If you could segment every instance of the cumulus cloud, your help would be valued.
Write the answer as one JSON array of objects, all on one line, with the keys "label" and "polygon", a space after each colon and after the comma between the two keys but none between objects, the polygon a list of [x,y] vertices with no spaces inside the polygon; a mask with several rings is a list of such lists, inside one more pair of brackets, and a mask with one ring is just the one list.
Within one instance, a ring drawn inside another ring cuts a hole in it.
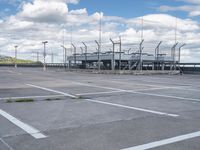
[{"label": "cumulus cloud", "polygon": [[[31,2],[34,0],[0,0],[0,2],[7,2],[9,4],[15,5],[16,4],[24,2]],[[47,1],[61,2],[67,3],[78,4],[79,2],[79,0],[47,0],[49,1],[45,0],[40,0],[43,1],[49,2]]]},{"label": "cumulus cloud", "polygon": [[17,14],[20,19],[25,20],[26,20],[34,22],[61,22],[65,21],[67,13],[68,13],[68,9],[66,4],[60,0],[58,1],[52,0],[47,2],[43,0],[36,0],[32,3],[26,3],[22,6],[22,10],[21,12]]},{"label": "cumulus cloud", "polygon": [[180,0],[178,1],[183,1],[189,4],[181,6],[168,6],[166,5],[160,6],[158,10],[163,11],[161,12],[176,11],[184,11],[188,13],[188,16],[192,17],[199,16],[200,16],[200,0]]},{"label": "cumulus cloud", "polygon": [[200,4],[200,0],[180,0],[178,1],[183,1],[194,4]]},{"label": "cumulus cloud", "polygon": [[200,16],[200,5],[194,6],[193,5],[187,6],[189,5],[175,7],[171,6],[164,6],[166,5],[162,6],[158,9],[163,12],[174,11],[183,11],[188,12],[188,16],[192,17],[199,16]]},{"label": "cumulus cloud", "polygon": [[[100,16],[102,19],[102,39],[103,43],[109,43],[110,47],[102,46],[103,47],[102,51],[108,51],[111,47],[110,38],[118,38],[118,36],[122,36],[123,49],[133,48],[130,46],[125,46],[126,44],[135,43],[134,51],[138,50],[138,45],[141,39],[141,20],[144,19],[144,27],[145,51],[152,52],[158,42],[162,40],[164,42],[162,49],[164,53],[170,52],[170,46],[174,45],[175,27],[176,18],[170,15],[164,14],[150,14],[142,17],[130,18],[129,19],[116,16],[107,16],[102,13],[94,12],[93,14],[89,14],[86,8],[71,10],[68,9],[68,3],[77,3],[79,0],[35,0],[32,2],[27,2],[23,3],[21,8],[17,14],[6,18],[4,20],[0,20],[0,28],[2,29],[0,32],[0,46],[4,51],[6,55],[14,56],[13,45],[19,45],[19,58],[21,53],[21,57],[31,59],[34,54],[30,54],[31,52],[42,51],[43,48],[41,42],[44,40],[48,40],[47,50],[49,53],[53,52],[58,55],[56,60],[59,62],[62,61],[62,50],[60,46],[63,42],[68,47],[70,47],[71,41],[77,46],[77,51],[80,52],[80,46],[83,46],[81,42],[85,41],[89,47],[89,51],[95,51],[96,47],[94,40],[99,40],[99,30],[100,26],[99,22]],[[199,23],[190,19],[183,19],[177,18],[177,39],[181,45],[181,43],[187,43],[187,47],[183,50],[183,61],[188,61],[187,58],[192,58],[194,54],[200,57],[200,54],[194,52],[200,51],[199,47],[200,47],[199,41],[200,37],[200,28]],[[50,55],[47,60],[50,61]],[[190,59],[191,62],[195,60]]]}]

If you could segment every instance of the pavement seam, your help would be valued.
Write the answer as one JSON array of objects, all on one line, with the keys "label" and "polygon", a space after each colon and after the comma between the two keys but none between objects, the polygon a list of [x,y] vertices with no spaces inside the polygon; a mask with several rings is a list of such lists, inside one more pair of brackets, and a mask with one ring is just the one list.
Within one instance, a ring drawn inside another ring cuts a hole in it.
[{"label": "pavement seam", "polygon": [[8,148],[10,149],[8,150],[14,150],[14,148],[13,148],[6,142],[1,138],[0,137],[0,141]]},{"label": "pavement seam", "polygon": [[[143,117],[134,118],[126,119],[122,119],[111,121],[106,122],[94,123],[85,125],[73,126],[75,127],[69,126],[64,126],[57,128],[58,127],[54,128],[53,128],[41,130],[41,132],[51,132],[59,130],[67,129],[68,130],[80,129],[81,128],[89,127],[99,125],[108,124],[124,121],[132,121],[136,119],[144,119],[150,117],[156,117],[153,115],[147,114],[149,115],[141,116]],[[2,138],[10,138],[18,136],[28,135],[29,134],[21,133],[19,134],[12,134],[1,137]]]},{"label": "pavement seam", "polygon": [[[143,112],[155,114],[160,115],[175,117],[179,117],[179,115],[175,114],[168,113],[159,111],[152,110],[138,107],[131,106],[121,105],[123,104],[110,103],[108,102],[95,100],[91,99],[87,99],[83,98],[83,100],[88,101],[95,103],[97,103],[107,105],[113,106],[121,108],[130,109],[138,111],[142,111]],[[31,84],[26,84],[26,85],[37,88],[44,90],[49,91],[56,93],[62,94],[66,96],[68,96],[72,98],[78,99],[80,98],[75,95],[70,94],[63,92],[55,90],[54,90],[47,88]],[[113,89],[126,92],[128,90],[116,89],[117,88],[104,87],[107,89]],[[102,88],[100,87],[104,88],[102,86],[96,86],[94,87],[99,87]]]},{"label": "pavement seam", "polygon": [[[176,99],[189,101],[193,101],[200,102],[200,99],[189,98],[181,97],[174,96],[168,95],[155,94],[149,93],[143,93],[143,91],[141,90],[126,90],[115,88],[110,87],[106,87],[95,85],[88,84],[76,82],[73,82],[80,85],[87,86],[95,87],[105,89],[112,89],[117,90],[122,92],[133,93],[147,95],[159,97],[164,97]],[[166,88],[162,88],[164,89],[168,88],[167,86]],[[143,90],[146,91],[146,90],[147,89]]]}]

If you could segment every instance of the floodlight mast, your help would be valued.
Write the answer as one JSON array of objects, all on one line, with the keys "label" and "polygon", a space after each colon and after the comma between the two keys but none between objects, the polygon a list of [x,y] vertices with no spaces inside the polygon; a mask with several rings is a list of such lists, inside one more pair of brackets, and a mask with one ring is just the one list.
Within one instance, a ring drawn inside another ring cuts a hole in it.
[{"label": "floodlight mast", "polygon": [[176,71],[176,62],[175,57],[176,59],[176,48],[179,43],[178,42],[174,44],[171,49],[171,54],[172,62],[173,62],[170,67],[170,72],[171,70],[172,72],[173,66]]},{"label": "floodlight mast", "polygon": [[[162,43],[162,41],[160,41],[156,47],[155,50],[155,59],[157,70],[160,65],[158,64],[159,62],[160,46]],[[153,67],[152,69],[155,70],[155,64],[154,62]]]},{"label": "floodlight mast", "polygon": [[115,45],[114,41],[110,38],[111,43],[112,41],[113,46],[112,59],[112,64],[111,62],[112,66],[112,69],[114,72],[115,68]]},{"label": "floodlight mast", "polygon": [[112,63],[112,70],[115,70],[115,45],[119,45],[119,63],[118,67],[119,65],[119,70],[121,70],[121,60],[122,46],[121,36],[119,36],[119,41],[115,42],[117,41],[113,41],[110,37],[110,41],[112,42],[113,48]]},{"label": "floodlight mast", "polygon": [[63,55],[64,59],[64,65],[66,71],[67,65],[66,67],[67,57],[67,48],[63,45],[60,46],[64,49],[64,57]]},{"label": "floodlight mast", "polygon": [[139,58],[139,66],[138,67],[139,71],[142,71],[143,67],[142,53],[144,52],[142,52],[144,48],[143,46],[144,40],[143,38],[141,42],[140,41],[139,50],[139,55],[140,53]]},{"label": "floodlight mast", "polygon": [[186,47],[186,43],[182,44],[179,48],[179,52],[178,61],[180,64],[181,58],[181,50],[185,45]]},{"label": "floodlight mast", "polygon": [[121,57],[122,53],[122,44],[121,35],[119,38],[119,52],[120,50],[119,59],[119,70],[121,70],[122,62],[122,55]]},{"label": "floodlight mast", "polygon": [[160,46],[162,43],[162,42],[161,40],[155,49],[155,58],[158,62],[158,57],[160,53]]},{"label": "floodlight mast", "polygon": [[85,42],[82,42],[85,47],[85,69],[87,69],[87,44],[86,46]]},{"label": "floodlight mast", "polygon": [[100,12],[99,25],[99,43],[98,41],[99,45],[99,53],[100,53],[102,49],[101,50],[102,46],[102,19],[103,15],[102,17],[102,12]]},{"label": "floodlight mast", "polygon": [[179,18],[175,17],[175,36],[174,34],[175,38],[174,36],[175,44],[177,43],[177,37],[178,25],[178,19]]},{"label": "floodlight mast", "polygon": [[71,45],[74,49],[74,61],[76,67],[76,46],[72,43]]},{"label": "floodlight mast", "polygon": [[96,45],[97,43],[98,49],[97,47],[98,59],[98,71],[100,71],[100,44],[95,40]]},{"label": "floodlight mast", "polygon": [[175,61],[176,53],[176,48],[179,43],[178,42],[174,44],[171,49],[171,56],[173,60],[174,61]]},{"label": "floodlight mast", "polygon": [[141,22],[141,42],[144,38],[144,17],[142,15]]},{"label": "floodlight mast", "polygon": [[44,55],[43,53],[44,59],[43,70],[46,71],[46,45],[48,42],[49,41],[45,41],[43,42],[42,42],[44,46]]}]

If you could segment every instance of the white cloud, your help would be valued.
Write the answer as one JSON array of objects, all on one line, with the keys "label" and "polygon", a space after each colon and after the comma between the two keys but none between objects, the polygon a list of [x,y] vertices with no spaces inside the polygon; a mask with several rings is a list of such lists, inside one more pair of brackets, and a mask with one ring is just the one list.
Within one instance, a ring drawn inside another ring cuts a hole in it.
[{"label": "white cloud", "polygon": [[58,2],[67,3],[78,4],[80,0],[47,0],[49,1],[45,0],[41,0],[39,1],[48,2],[46,3],[51,2]]},{"label": "white cloud", "polygon": [[188,13],[188,16],[192,17],[199,16],[200,16],[200,0],[180,0],[178,1],[183,1],[188,3],[187,5],[179,6],[168,6],[166,5],[160,6],[158,10],[163,11],[161,12],[176,11],[184,11]]},{"label": "white cloud", "polygon": [[[31,2],[34,0],[0,0],[0,2],[3,1],[1,2],[6,2],[6,3],[15,5],[16,4],[24,2]],[[50,1],[59,2],[70,3],[74,4],[78,4],[80,0],[47,0],[49,1],[46,0],[42,0],[40,1],[49,2],[47,1],[51,2]]]},{"label": "white cloud", "polygon": [[200,4],[200,0],[180,0],[178,1],[183,1],[194,4]]},{"label": "white cloud", "polygon": [[87,11],[86,8],[83,9],[71,10],[69,13],[73,15],[87,15]]},{"label": "white cloud", "polygon": [[[191,11],[189,14],[189,16],[200,16],[200,10],[194,10],[196,11]],[[200,7],[199,6],[199,8],[200,8]]]},{"label": "white cloud", "polygon": [[26,3],[22,6],[22,10],[19,14],[18,12],[18,16],[20,19],[35,22],[61,22],[65,21],[67,13],[68,13],[68,9],[66,4],[60,0],[61,1],[54,1],[52,0],[47,2],[43,0],[36,0],[32,3]]},{"label": "white cloud", "polygon": [[[68,6],[67,3],[76,3],[79,1],[57,0],[52,0],[48,1],[44,0],[35,0],[33,3],[29,2],[23,3],[22,7],[16,15],[10,16],[0,22],[0,28],[2,29],[0,32],[0,49],[3,49],[5,54],[13,56],[13,45],[19,45],[19,58],[21,53],[21,57],[26,57],[32,60],[30,53],[33,51],[38,51],[42,52],[43,48],[41,42],[48,39],[47,52],[53,52],[60,56],[55,60],[60,61],[62,58],[62,50],[60,46],[63,41],[63,29],[65,29],[64,37],[66,46],[70,47],[71,35],[74,44],[77,45],[77,51],[80,52],[80,46],[83,46],[81,42],[86,41],[89,46],[89,51],[94,51],[96,47],[94,40],[98,40],[99,36],[99,25],[100,13],[96,12],[90,15],[88,13],[86,8],[74,10],[68,10]],[[122,17],[114,16],[107,16],[102,13],[102,38],[103,42],[110,43],[109,47],[103,46],[105,52],[111,48],[110,38],[117,38],[122,35],[123,49],[133,48],[130,46],[126,46],[125,43],[136,43],[134,50],[137,50],[139,42],[141,39],[141,17],[126,19]],[[165,14],[150,14],[142,17],[144,18],[144,28],[145,50],[153,52],[156,44],[161,40],[163,41],[163,51],[169,52],[170,48],[174,42],[175,26],[175,17]],[[187,47],[183,50],[184,56],[182,60],[187,62],[186,58],[193,58],[196,54],[200,59],[200,54],[195,52],[200,50],[200,46],[199,42],[200,36],[200,29],[199,23],[194,21],[191,19],[183,19],[177,18],[178,27],[177,34],[177,38],[180,43],[187,43]],[[191,59],[190,61],[195,61]]]}]

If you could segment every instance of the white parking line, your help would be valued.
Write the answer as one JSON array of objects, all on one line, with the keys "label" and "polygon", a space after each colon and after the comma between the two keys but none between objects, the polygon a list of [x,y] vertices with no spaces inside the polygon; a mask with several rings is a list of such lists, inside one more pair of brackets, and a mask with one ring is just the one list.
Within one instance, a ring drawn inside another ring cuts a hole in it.
[{"label": "white parking line", "polygon": [[[172,114],[163,112],[157,111],[146,109],[135,107],[123,105],[114,103],[110,103],[102,101],[95,100],[89,99],[84,99],[82,100],[89,101],[95,103],[106,104],[104,105],[109,105],[122,108],[130,109],[139,111],[146,112],[159,115],[164,115],[172,117],[177,117],[180,115],[174,114]],[[42,89],[48,91],[52,91],[52,92],[61,94],[62,93],[64,95],[69,95],[67,96],[74,98],[78,98],[74,95],[73,95],[66,93],[58,91],[57,91],[50,89],[34,85],[30,84],[26,84],[28,85],[36,88]],[[125,90],[120,90],[123,91]]]},{"label": "white parking line", "polygon": [[[132,86],[136,85],[149,86],[153,87],[157,87],[159,89],[170,89],[170,88],[182,90],[196,91],[198,92],[200,91],[196,89],[192,89],[191,87],[179,87],[183,85],[169,86],[162,86],[164,85],[161,86],[156,84],[152,84],[138,83],[131,83],[127,82],[115,81],[109,81],[115,83],[125,84],[134,85]],[[158,82],[150,81],[152,82],[150,83],[156,83]],[[157,83],[159,83],[160,85],[160,82]],[[148,88],[151,89],[153,88]]]},{"label": "white parking line", "polygon": [[136,110],[144,112],[152,113],[153,114],[164,115],[173,117],[177,117],[180,115],[166,113],[152,110],[146,109],[135,107],[124,105],[113,103],[101,101],[89,99],[86,99],[84,100],[88,101],[96,103],[104,104],[114,106],[123,108]]},{"label": "white parking line", "polygon": [[189,101],[193,101],[200,102],[200,99],[196,99],[183,97],[172,96],[168,95],[156,94],[143,92],[135,91],[127,91],[127,92],[139,94],[152,96],[161,97],[169,98],[183,100]]},{"label": "white parking line", "polygon": [[54,90],[46,88],[43,87],[30,84],[26,84],[26,85],[40,89],[47,91],[54,92],[55,93],[64,95],[69,97],[76,98],[78,98],[76,96],[66,93]]},{"label": "white parking line", "polygon": [[[139,90],[134,90],[134,91],[139,92],[142,91],[140,92],[147,91],[160,90],[166,89],[170,89],[170,87],[159,87],[161,88],[158,87],[156,88],[151,88],[145,89],[147,88]],[[127,91],[129,91],[128,89]],[[131,91],[131,90],[130,89],[130,91]]]},{"label": "white parking line", "polygon": [[89,84],[77,82],[72,82],[79,85],[81,85],[91,87],[93,87],[105,89],[111,90],[122,91],[127,91],[125,90],[124,90],[116,88],[109,87],[105,86],[101,86]]},{"label": "white parking line", "polygon": [[0,115],[1,115],[8,120],[23,130],[32,136],[37,139],[46,138],[47,136],[43,135],[45,134],[40,133],[40,131],[25,123],[24,123],[18,119],[9,114],[1,109],[0,110]]},{"label": "white parking line", "polygon": [[[200,102],[200,99],[188,98],[184,97],[180,97],[168,95],[157,94],[142,92],[144,91],[148,90],[147,89],[141,90],[134,90],[136,91],[132,90],[125,90],[116,88],[108,87],[93,85],[87,84],[76,82],[74,83],[85,86],[94,87],[105,89],[109,89],[118,90],[118,91],[132,93],[139,94],[152,96],[161,97],[176,99],[190,101]],[[164,89],[168,88],[169,87],[164,87],[162,88],[162,87],[157,89]],[[154,90],[155,90],[158,88],[154,88],[156,89],[152,89]],[[149,88],[150,91],[151,89],[152,88]]]},{"label": "white parking line", "polygon": [[118,81],[112,80],[114,81],[110,81],[110,82],[122,84],[128,84],[134,86],[135,85],[148,86],[152,87],[156,87],[159,88],[157,87],[161,88],[164,87],[169,88],[169,86],[162,86],[154,84],[150,84],[140,83],[136,83],[124,82]]},{"label": "white parking line", "polygon": [[125,92],[123,91],[109,91],[107,92],[100,92],[86,93],[82,93],[76,94],[74,95],[82,96],[87,95],[91,95],[104,94],[118,93]]},{"label": "white parking line", "polygon": [[133,147],[122,149],[123,150],[146,150],[162,146],[170,144],[175,143],[182,141],[183,141],[194,138],[199,137],[200,137],[200,131],[192,133],[191,133],[179,136],[177,136],[175,137],[162,140],[153,142],[151,143],[146,144]]},{"label": "white parking line", "polygon": [[[131,89],[130,91],[126,90],[128,91],[122,90],[124,91],[121,90],[117,90],[119,91],[112,91],[98,92],[84,93],[82,93],[74,94],[79,96],[90,95],[95,95],[99,94],[97,95],[102,94],[108,94],[117,93],[121,93],[125,92],[123,93],[131,92]],[[162,89],[168,89],[166,88],[152,88],[148,89],[144,89],[135,91],[133,92],[138,92],[143,91],[141,92],[146,91],[150,91]]]}]

